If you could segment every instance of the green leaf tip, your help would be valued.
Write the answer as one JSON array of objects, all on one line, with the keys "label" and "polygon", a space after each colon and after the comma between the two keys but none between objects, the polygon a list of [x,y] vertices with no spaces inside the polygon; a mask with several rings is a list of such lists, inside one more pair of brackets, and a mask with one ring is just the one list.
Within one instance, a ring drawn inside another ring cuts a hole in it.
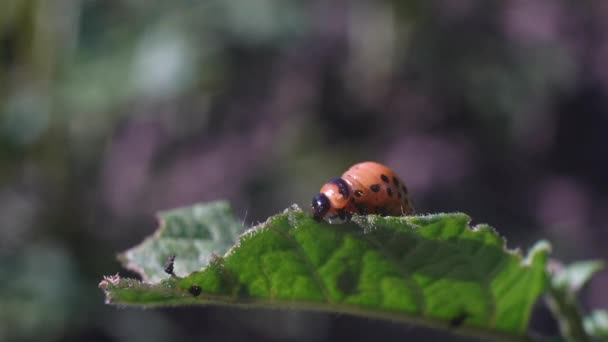
[{"label": "green leaf tip", "polygon": [[551,246],[549,242],[545,240],[537,241],[534,246],[530,249],[524,261],[525,265],[531,265],[538,262],[547,263],[548,256],[552,250]]},{"label": "green leaf tip", "polygon": [[506,242],[488,225],[469,226],[470,217],[461,213],[424,215],[400,217],[357,216],[345,224],[333,225],[315,220],[296,206],[292,207],[245,231],[224,255],[209,258],[205,266],[184,276],[163,275],[164,280],[156,284],[146,284],[120,279],[100,284],[109,303],[147,306],[193,304],[214,304],[253,307],[276,307],[308,309],[403,321],[445,329],[512,336],[524,336],[532,307],[547,285],[546,263],[550,247],[545,241],[534,246],[525,259],[519,252],[506,249]]}]

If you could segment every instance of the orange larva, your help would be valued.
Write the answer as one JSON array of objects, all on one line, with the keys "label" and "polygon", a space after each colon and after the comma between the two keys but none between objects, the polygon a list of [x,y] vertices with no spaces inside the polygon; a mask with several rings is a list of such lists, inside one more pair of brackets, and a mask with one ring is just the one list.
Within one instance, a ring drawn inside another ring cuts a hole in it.
[{"label": "orange larva", "polygon": [[385,216],[397,216],[413,214],[414,210],[408,195],[408,189],[402,180],[387,166],[374,162],[364,162],[353,165],[339,178],[334,178],[322,186],[319,194],[313,197],[312,202],[313,216],[318,221],[325,219],[331,223],[342,222],[346,220],[356,213],[361,215],[374,214]]}]

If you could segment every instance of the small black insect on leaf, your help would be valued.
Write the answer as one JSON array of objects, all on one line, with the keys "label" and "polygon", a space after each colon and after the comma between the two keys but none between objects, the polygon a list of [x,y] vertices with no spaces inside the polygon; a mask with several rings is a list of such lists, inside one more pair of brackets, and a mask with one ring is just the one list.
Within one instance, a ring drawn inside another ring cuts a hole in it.
[{"label": "small black insect on leaf", "polygon": [[175,255],[171,255],[167,258],[167,262],[164,269],[165,273],[169,274],[174,276],[174,269]]},{"label": "small black insect on leaf", "polygon": [[194,296],[195,297],[199,296],[200,295],[202,290],[200,286],[194,285],[193,285],[189,287],[188,292]]},{"label": "small black insect on leaf", "polygon": [[467,319],[471,316],[468,312],[464,311],[463,311],[451,319],[449,324],[450,328],[456,328],[462,325],[466,319]]}]

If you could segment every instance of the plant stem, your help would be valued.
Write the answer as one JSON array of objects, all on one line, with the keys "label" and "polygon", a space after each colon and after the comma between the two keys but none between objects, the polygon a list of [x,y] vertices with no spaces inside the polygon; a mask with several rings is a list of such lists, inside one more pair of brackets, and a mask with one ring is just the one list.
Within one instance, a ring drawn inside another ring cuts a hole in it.
[{"label": "plant stem", "polygon": [[591,341],[584,328],[583,323],[583,318],[576,299],[566,287],[558,287],[554,285],[550,285],[545,300],[549,308],[558,322],[559,328],[564,340],[569,341],[584,342]]}]

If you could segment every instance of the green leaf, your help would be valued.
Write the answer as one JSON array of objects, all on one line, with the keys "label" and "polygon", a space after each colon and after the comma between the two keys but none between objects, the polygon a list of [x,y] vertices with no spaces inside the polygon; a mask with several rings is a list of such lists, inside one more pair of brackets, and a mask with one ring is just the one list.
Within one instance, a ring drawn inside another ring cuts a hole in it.
[{"label": "green leaf", "polygon": [[228,203],[224,201],[218,201],[205,204],[199,204],[189,207],[181,208],[159,213],[159,220],[160,226],[154,235],[147,238],[140,244],[122,253],[118,257],[125,267],[140,274],[144,281],[151,283],[156,283],[171,276],[164,271],[169,256],[176,256],[174,267],[174,274],[180,276],[185,276],[206,266],[214,254],[223,255],[237,240],[239,235],[244,229],[241,223],[236,220]]},{"label": "green leaf", "polygon": [[608,339],[608,311],[604,310],[596,310],[590,315],[584,319],[584,326],[585,330],[588,334],[594,338],[599,339]]},{"label": "green leaf", "polygon": [[532,306],[547,286],[546,265],[549,246],[546,242],[539,242],[524,260],[519,252],[507,250],[503,239],[488,225],[469,226],[470,218],[462,213],[401,217],[356,217],[349,223],[338,225],[316,222],[307,214],[294,207],[243,233],[237,244],[222,257],[215,258],[203,269],[182,278],[173,277],[158,284],[146,284],[136,280],[108,277],[99,285],[105,291],[107,303],[148,306],[194,304],[217,304],[250,307],[282,307],[345,313],[396,320],[477,335],[517,337],[525,335]]}]

